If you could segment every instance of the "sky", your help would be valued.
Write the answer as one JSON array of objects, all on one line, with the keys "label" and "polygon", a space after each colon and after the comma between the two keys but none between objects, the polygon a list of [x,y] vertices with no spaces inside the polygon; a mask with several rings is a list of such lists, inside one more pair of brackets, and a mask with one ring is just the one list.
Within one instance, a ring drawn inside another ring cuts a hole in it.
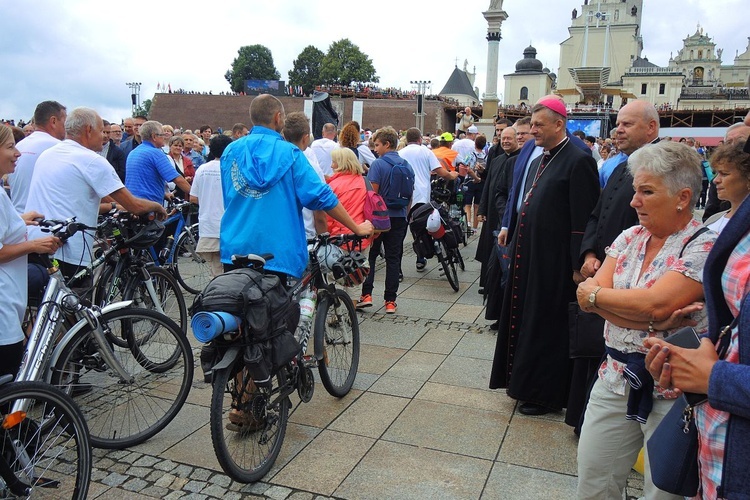
[{"label": "sky", "polygon": [[[282,80],[287,80],[294,60],[310,44],[325,53],[332,42],[347,38],[372,60],[381,86],[412,90],[411,80],[431,81],[432,94],[440,91],[456,66],[475,72],[480,98],[486,89],[487,47],[487,24],[481,13],[489,8],[490,0],[403,0],[392,3],[375,2],[267,1],[248,0],[115,3],[89,0],[28,0],[3,9],[0,23],[0,118],[29,120],[38,101],[57,100],[70,109],[83,105],[96,109],[104,118],[114,122],[130,114],[130,82],[141,82],[141,101],[154,97],[158,85],[217,93],[230,90],[224,77],[241,46],[261,44],[269,48]],[[696,32],[698,23],[724,52],[722,64],[731,64],[737,51],[745,52],[750,32],[745,15],[748,0],[644,0],[642,33],[644,41],[643,55],[657,65],[666,66],[671,52],[676,53],[682,46],[682,39]],[[582,11],[580,0],[504,0],[502,6],[509,16],[502,26],[497,94],[504,92],[503,74],[512,73],[525,48],[531,43],[538,51],[537,58],[554,72],[558,73],[559,44],[567,38],[573,8]]]}]

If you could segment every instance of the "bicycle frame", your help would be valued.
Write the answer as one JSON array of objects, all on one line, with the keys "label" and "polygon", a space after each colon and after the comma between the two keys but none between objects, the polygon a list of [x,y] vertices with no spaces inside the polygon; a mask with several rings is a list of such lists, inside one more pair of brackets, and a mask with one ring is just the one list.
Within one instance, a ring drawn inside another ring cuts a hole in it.
[{"label": "bicycle frame", "polygon": [[[176,213],[169,217],[162,223],[166,226],[176,222],[177,224],[175,228],[173,241],[167,257],[164,263],[165,265],[169,265],[173,263],[179,237],[183,231],[187,231],[190,227],[189,220],[190,215],[185,215],[182,210],[182,208],[179,208]],[[152,246],[148,248],[149,254],[157,266],[161,266],[156,249]]]}]

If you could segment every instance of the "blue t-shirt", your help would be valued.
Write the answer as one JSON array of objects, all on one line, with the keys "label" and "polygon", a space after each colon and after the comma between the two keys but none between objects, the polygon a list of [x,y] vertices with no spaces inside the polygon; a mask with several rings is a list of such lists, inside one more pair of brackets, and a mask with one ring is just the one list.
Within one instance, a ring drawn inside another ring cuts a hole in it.
[{"label": "blue t-shirt", "polygon": [[[382,157],[375,160],[372,164],[367,174],[367,178],[371,183],[378,184],[378,193],[382,195],[386,193],[390,185],[390,179],[391,169],[393,168],[392,164],[399,164],[405,161],[394,151],[389,151]],[[388,213],[389,217],[406,217],[407,213],[408,207],[397,209],[388,208]],[[383,158],[387,158],[393,163],[390,163]]]},{"label": "blue t-shirt", "polygon": [[165,184],[177,178],[179,174],[161,149],[156,147],[150,141],[145,141],[135,148],[127,158],[126,165],[126,178],[125,185],[131,193],[135,196],[159,203],[163,202],[165,191]]}]

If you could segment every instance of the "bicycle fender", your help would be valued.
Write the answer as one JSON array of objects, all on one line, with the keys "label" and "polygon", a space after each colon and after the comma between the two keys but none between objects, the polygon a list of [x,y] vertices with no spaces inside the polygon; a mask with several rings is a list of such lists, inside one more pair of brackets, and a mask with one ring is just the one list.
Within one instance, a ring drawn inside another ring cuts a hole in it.
[{"label": "bicycle fender", "polygon": [[226,351],[220,361],[212,367],[212,371],[217,371],[225,369],[231,366],[235,361],[237,357],[241,350],[241,346],[232,346]]},{"label": "bicycle fender", "polygon": [[[52,354],[47,373],[45,375],[45,381],[50,383],[51,371],[56,365],[61,353],[70,341],[76,336],[79,331],[88,325],[87,319],[81,319],[66,332],[60,341],[56,345]],[[102,315],[118,310],[127,308],[131,306],[133,302],[132,300],[116,302],[107,305],[100,310]]]}]

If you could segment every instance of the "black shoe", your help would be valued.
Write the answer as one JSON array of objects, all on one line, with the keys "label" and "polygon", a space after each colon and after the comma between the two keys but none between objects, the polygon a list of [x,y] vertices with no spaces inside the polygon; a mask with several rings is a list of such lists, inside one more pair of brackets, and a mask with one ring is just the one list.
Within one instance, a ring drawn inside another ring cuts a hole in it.
[{"label": "black shoe", "polygon": [[490,330],[495,330],[495,331],[499,330],[499,321],[496,321],[489,326]]},{"label": "black shoe", "polygon": [[478,294],[483,295],[485,294],[485,292],[484,288],[479,288],[478,290]]},{"label": "black shoe", "polygon": [[532,403],[522,403],[519,408],[520,413],[531,416],[538,416],[547,414],[553,412],[554,410],[550,408]]}]

